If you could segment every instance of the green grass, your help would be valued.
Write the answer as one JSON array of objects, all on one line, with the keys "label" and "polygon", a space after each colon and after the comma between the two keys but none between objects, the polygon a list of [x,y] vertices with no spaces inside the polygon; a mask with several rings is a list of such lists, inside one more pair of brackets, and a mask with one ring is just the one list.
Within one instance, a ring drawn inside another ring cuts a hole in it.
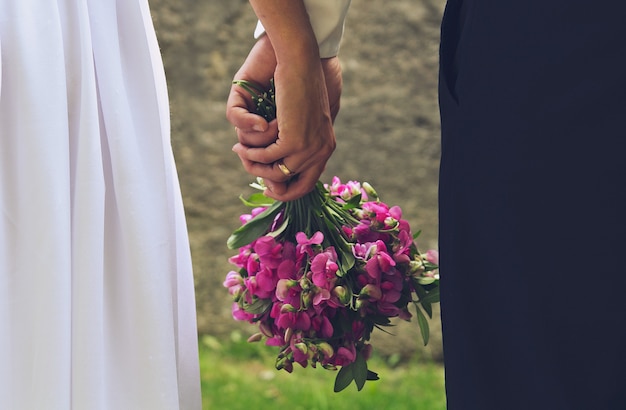
[{"label": "green grass", "polygon": [[400,410],[407,409],[430,410],[445,410],[443,371],[442,365],[415,360],[392,368],[381,358],[374,356],[368,363],[369,368],[379,374],[381,380],[367,382],[362,391],[358,392],[354,383],[340,393],[332,392],[336,372],[320,369],[295,367],[292,374],[275,370],[273,366],[276,349],[260,343],[249,344],[239,332],[231,334],[231,340],[221,341],[211,337],[204,337],[200,343],[200,358],[202,378],[203,409],[236,410],[283,408],[291,410],[360,409],[371,409]]}]

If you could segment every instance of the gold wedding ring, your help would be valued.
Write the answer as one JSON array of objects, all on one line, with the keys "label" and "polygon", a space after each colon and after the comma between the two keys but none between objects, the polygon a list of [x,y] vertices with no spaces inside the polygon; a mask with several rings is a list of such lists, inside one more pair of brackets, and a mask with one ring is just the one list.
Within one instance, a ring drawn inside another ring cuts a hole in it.
[{"label": "gold wedding ring", "polygon": [[282,161],[278,161],[277,165],[279,169],[285,176],[290,177],[294,176],[296,174],[290,170]]}]

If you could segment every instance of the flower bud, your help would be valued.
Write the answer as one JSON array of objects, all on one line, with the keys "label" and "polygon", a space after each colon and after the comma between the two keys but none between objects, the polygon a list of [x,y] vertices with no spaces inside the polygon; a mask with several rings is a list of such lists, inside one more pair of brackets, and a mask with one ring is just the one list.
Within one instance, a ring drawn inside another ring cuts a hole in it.
[{"label": "flower bud", "polygon": [[431,284],[435,282],[436,278],[432,277],[425,276],[421,276],[416,278],[417,282],[422,285],[427,285]]},{"label": "flower bud", "polygon": [[374,188],[367,182],[362,182],[361,186],[368,196],[369,201],[370,200],[378,200],[378,195]]},{"label": "flower bud", "polygon": [[428,250],[424,256],[425,259],[432,264],[437,265],[439,264],[439,254],[437,250],[431,249],[432,250]]},{"label": "flower bud", "polygon": [[272,338],[274,335],[270,327],[265,323],[262,323],[262,321],[259,325],[259,329],[263,335],[269,338]]},{"label": "flower bud", "polygon": [[302,308],[306,309],[311,305],[312,297],[312,292],[305,292],[301,293],[301,300]]},{"label": "flower bud", "polygon": [[298,283],[303,291],[306,291],[311,289],[312,283],[306,276],[300,279]]},{"label": "flower bud", "polygon": [[275,366],[277,370],[283,370],[283,369],[289,373],[293,372],[293,364],[290,358],[287,357],[283,357],[279,359],[276,362]]},{"label": "flower bud", "polygon": [[[370,304],[368,300],[359,298],[359,299],[356,300],[355,304],[355,308],[356,310],[360,310],[365,308]],[[363,316],[363,313],[362,314]]]},{"label": "flower bud", "polygon": [[287,328],[284,335],[284,339],[285,343],[289,343],[293,335],[293,329],[291,328]]},{"label": "flower bud", "polygon": [[233,301],[238,303],[239,302],[241,301],[243,294],[244,296],[245,290],[241,287],[237,287],[239,288],[230,288],[234,290],[232,290]]},{"label": "flower bud", "polygon": [[227,288],[231,288],[231,287],[243,285],[244,283],[242,276],[237,272],[233,271],[230,271],[227,275],[223,283],[223,286]]},{"label": "flower bud", "polygon": [[376,300],[377,300],[381,299],[382,295],[382,291],[381,291],[380,287],[377,286],[372,284],[367,284],[366,286],[362,288],[359,294],[359,298],[370,298]]},{"label": "flower bud", "polygon": [[302,342],[299,342],[294,345],[296,349],[297,349],[304,354],[307,354],[308,350],[306,343]]},{"label": "flower bud", "polygon": [[290,289],[298,285],[298,282],[294,280],[288,279],[280,279],[277,284],[276,287],[276,295],[279,300],[283,300],[287,298]]},{"label": "flower bud", "polygon": [[398,220],[390,216],[389,216],[384,219],[384,224],[387,229],[393,229],[397,227],[399,223]]},{"label": "flower bud", "polygon": [[318,350],[322,353],[325,358],[327,359],[333,356],[334,354],[334,350],[331,345],[326,342],[321,342],[317,344],[317,346]]},{"label": "flower bud", "polygon": [[257,342],[263,339],[263,334],[261,333],[256,333],[252,335],[247,339],[247,341],[248,343]]},{"label": "flower bud", "polygon": [[343,305],[348,305],[352,298],[352,293],[350,289],[346,287],[342,286],[336,286],[333,290],[334,295],[336,296]]},{"label": "flower bud", "polygon": [[409,263],[410,268],[410,273],[415,276],[417,276],[421,275],[424,271],[424,265],[422,261],[420,260],[414,260]]},{"label": "flower bud", "polygon": [[280,310],[281,315],[282,314],[287,313],[291,313],[296,312],[296,311],[295,307],[290,304],[283,304]]}]

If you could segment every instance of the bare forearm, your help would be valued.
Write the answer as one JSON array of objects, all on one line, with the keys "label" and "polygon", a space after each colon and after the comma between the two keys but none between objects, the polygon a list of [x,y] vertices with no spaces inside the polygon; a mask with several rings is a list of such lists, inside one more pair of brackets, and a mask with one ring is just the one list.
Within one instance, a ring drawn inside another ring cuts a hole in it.
[{"label": "bare forearm", "polygon": [[302,0],[250,0],[251,5],[259,19],[262,23],[274,49],[278,64],[289,61],[289,64],[308,64],[319,59],[319,52],[316,38],[310,23],[308,14]]}]

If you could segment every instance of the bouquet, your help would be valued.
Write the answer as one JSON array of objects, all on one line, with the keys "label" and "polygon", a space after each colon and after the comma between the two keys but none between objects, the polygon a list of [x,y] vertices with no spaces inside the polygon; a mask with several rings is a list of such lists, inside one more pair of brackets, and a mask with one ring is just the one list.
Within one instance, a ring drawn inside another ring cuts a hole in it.
[{"label": "bouquet", "polygon": [[[349,181],[344,183],[336,176],[330,185],[318,182],[314,190],[298,200],[287,202],[275,201],[258,192],[242,202],[254,209],[240,217],[242,224],[228,239],[228,247],[239,251],[228,261],[238,268],[227,273],[224,284],[233,298],[233,318],[257,325],[259,331],[250,337],[249,341],[265,340],[266,345],[279,347],[275,368],[292,372],[294,364],[338,370],[334,388],[337,393],[354,382],[360,391],[367,380],[377,380],[378,376],[366,366],[372,350],[369,340],[374,329],[380,329],[391,324],[391,318],[410,320],[413,316],[408,306],[413,305],[424,344],[428,343],[429,329],[427,316],[432,318],[432,304],[439,301],[438,254],[434,249],[421,254],[415,241],[419,233],[413,235],[408,222],[402,218],[402,209],[382,202],[373,187],[365,182]],[[275,111],[272,90],[264,91],[247,82],[237,82],[252,93],[259,113],[269,120]],[[262,181],[258,180],[252,187],[263,189]]]}]

